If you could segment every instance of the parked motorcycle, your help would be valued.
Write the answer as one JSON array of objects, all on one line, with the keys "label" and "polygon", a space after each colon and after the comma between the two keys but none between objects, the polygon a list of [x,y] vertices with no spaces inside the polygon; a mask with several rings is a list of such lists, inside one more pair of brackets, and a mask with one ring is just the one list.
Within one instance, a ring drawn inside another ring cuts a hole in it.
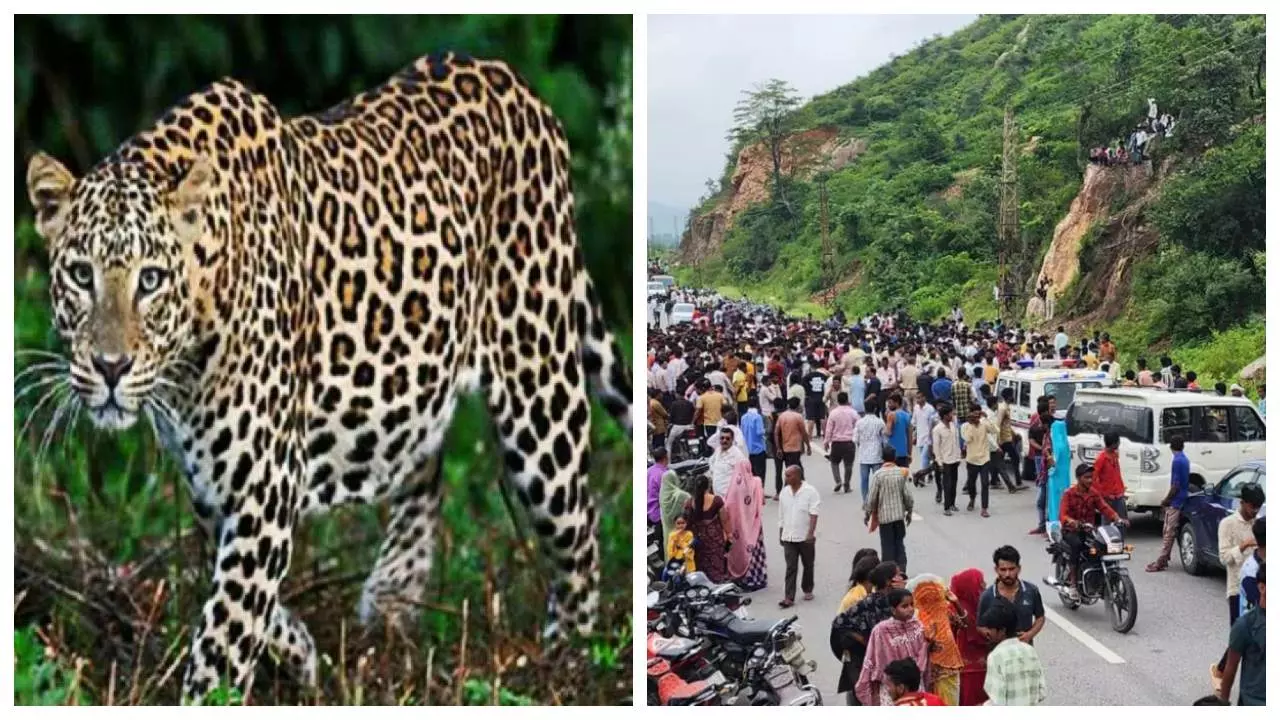
[{"label": "parked motorcycle", "polygon": [[1082,540],[1078,565],[1078,599],[1069,594],[1070,548],[1061,538],[1053,537],[1048,548],[1054,562],[1054,576],[1045,578],[1045,584],[1055,588],[1064,606],[1071,610],[1103,600],[1108,611],[1113,629],[1120,633],[1127,633],[1135,625],[1138,609],[1138,601],[1135,588],[1125,564],[1131,558],[1132,546],[1124,544],[1120,528],[1113,524],[1099,526],[1084,525],[1077,531]]},{"label": "parked motorcycle", "polygon": [[[717,682],[722,677],[729,681],[720,691],[727,705],[821,705],[821,693],[808,679],[816,670],[816,663],[805,659],[802,638],[795,616],[782,620],[760,620],[751,618],[747,610],[750,600],[732,583],[712,584],[703,573],[673,573],[667,582],[651,583],[648,597],[649,639],[650,654],[664,658],[684,680],[706,679]],[[708,674],[708,665],[719,673]]]},{"label": "parked motorcycle", "polygon": [[715,684],[703,681],[688,682],[673,671],[669,663],[661,658],[650,658],[647,664],[648,686],[648,705],[685,706],[712,705],[720,705],[722,697],[720,690]]},{"label": "parked motorcycle", "polygon": [[672,463],[676,463],[703,458],[706,454],[706,448],[700,427],[695,426],[685,426],[671,438],[670,459]]}]

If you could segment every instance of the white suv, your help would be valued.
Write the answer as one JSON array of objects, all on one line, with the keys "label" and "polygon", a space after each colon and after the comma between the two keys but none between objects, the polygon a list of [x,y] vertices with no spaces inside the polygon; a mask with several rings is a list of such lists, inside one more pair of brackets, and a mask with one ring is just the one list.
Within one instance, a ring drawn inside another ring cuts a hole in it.
[{"label": "white suv", "polygon": [[1171,478],[1171,438],[1180,434],[1185,441],[1184,452],[1190,462],[1192,483],[1204,486],[1216,483],[1229,471],[1242,463],[1265,459],[1266,424],[1248,399],[1187,391],[1140,388],[1116,388],[1112,389],[1079,389],[1065,417],[1072,456],[1076,461],[1093,463],[1103,448],[1103,436],[1110,431],[1120,435],[1120,466],[1126,489],[1127,505],[1134,510],[1156,510],[1167,493]]}]

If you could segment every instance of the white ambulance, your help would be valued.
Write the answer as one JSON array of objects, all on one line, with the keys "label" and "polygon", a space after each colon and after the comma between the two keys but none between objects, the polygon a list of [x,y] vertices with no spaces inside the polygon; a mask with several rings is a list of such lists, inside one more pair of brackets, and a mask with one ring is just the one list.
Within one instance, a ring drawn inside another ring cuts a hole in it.
[{"label": "white ambulance", "polygon": [[1020,368],[1002,371],[998,376],[995,391],[998,400],[1006,387],[1013,389],[1013,401],[1010,412],[1015,433],[1019,438],[1025,451],[1030,420],[1036,409],[1036,400],[1042,395],[1056,398],[1056,418],[1063,419],[1078,389],[1112,387],[1115,383],[1113,378],[1105,371],[1064,366],[1062,361],[1047,360],[1019,361]]}]

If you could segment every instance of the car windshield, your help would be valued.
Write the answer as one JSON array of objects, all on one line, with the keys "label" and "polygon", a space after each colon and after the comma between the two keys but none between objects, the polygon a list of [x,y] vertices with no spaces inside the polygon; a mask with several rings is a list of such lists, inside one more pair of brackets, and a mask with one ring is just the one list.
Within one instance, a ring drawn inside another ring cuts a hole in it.
[{"label": "car windshield", "polygon": [[1079,381],[1077,382],[1046,382],[1044,388],[1044,395],[1055,398],[1057,408],[1061,411],[1070,406],[1078,389],[1085,388],[1101,388],[1101,383],[1097,381]]},{"label": "car windshield", "polygon": [[1123,405],[1118,403],[1088,402],[1087,403],[1072,403],[1066,417],[1068,435],[1089,434],[1104,435],[1109,432],[1115,432],[1121,437],[1137,443],[1152,443],[1152,415],[1149,408]]}]

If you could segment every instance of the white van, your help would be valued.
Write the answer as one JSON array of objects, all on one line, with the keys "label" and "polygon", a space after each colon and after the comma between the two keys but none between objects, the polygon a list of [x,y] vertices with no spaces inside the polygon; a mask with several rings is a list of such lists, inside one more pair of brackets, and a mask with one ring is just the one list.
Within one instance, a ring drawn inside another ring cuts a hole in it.
[{"label": "white van", "polygon": [[660,282],[666,290],[668,290],[676,285],[676,281],[674,277],[669,275],[654,275],[649,278],[649,282]]},{"label": "white van", "polygon": [[647,293],[648,297],[665,297],[668,293],[667,286],[662,282],[650,280],[647,284]]},{"label": "white van", "polygon": [[1027,448],[1027,431],[1039,397],[1048,396],[1056,398],[1056,418],[1065,418],[1067,409],[1080,389],[1110,387],[1114,380],[1104,371],[1062,367],[1061,361],[1036,361],[1033,367],[1005,370],[999,374],[994,393],[998,399],[1006,387],[1012,388],[1014,400],[1010,408],[1010,414],[1015,433],[1020,437],[1023,447]]},{"label": "white van", "polygon": [[1265,459],[1266,424],[1248,399],[1182,390],[1146,388],[1080,389],[1066,415],[1067,431],[1074,461],[1093,463],[1103,448],[1103,435],[1113,431],[1120,435],[1120,463],[1128,507],[1137,510],[1156,510],[1167,493],[1171,478],[1171,452],[1168,442],[1173,437],[1180,434],[1185,440],[1184,452],[1190,462],[1192,485],[1208,486],[1215,484],[1228,472],[1242,463]]}]

